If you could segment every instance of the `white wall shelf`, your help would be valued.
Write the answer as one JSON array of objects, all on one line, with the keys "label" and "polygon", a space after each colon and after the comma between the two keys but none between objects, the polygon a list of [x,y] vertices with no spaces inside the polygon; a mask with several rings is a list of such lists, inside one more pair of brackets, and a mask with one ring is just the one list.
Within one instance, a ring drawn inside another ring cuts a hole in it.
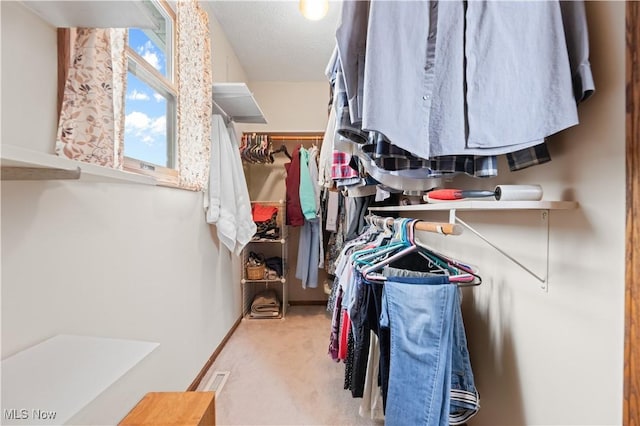
[{"label": "white wall shelf", "polygon": [[213,93],[214,113],[222,113],[229,120],[239,123],[249,123],[266,124],[267,122],[263,112],[258,105],[252,93],[245,83],[217,83],[213,85]]},{"label": "white wall shelf", "polygon": [[150,185],[156,185],[156,180],[152,177],[87,163],[80,162],[51,154],[35,151],[16,146],[2,144],[0,152],[1,180],[39,180],[62,179],[72,179],[90,182],[131,183]]},{"label": "white wall shelf", "polygon": [[459,200],[461,201],[442,202],[402,206],[396,206],[374,207],[370,208],[371,211],[444,211],[457,210],[461,211],[480,210],[563,210],[574,209],[578,207],[578,203],[573,201],[506,201],[474,200]]},{"label": "white wall shelf", "polygon": [[102,28],[126,28],[130,27],[143,28],[155,28],[157,24],[151,13],[142,0],[132,0],[115,2],[109,1],[70,1],[48,0],[44,1],[32,0],[23,0],[21,3],[54,27],[79,27]]},{"label": "white wall shelf", "polygon": [[[543,290],[548,292],[549,260],[549,210],[570,210],[578,208],[578,203],[573,201],[501,201],[479,200],[461,200],[457,201],[400,206],[370,207],[369,211],[376,212],[392,211],[399,212],[420,212],[449,211],[449,222],[459,224],[473,233],[486,243],[520,267],[539,281]],[[518,211],[537,210],[541,211],[541,218],[545,251],[545,269],[544,274],[540,275],[509,254],[463,220],[456,215],[458,211],[470,212],[475,211]]]}]

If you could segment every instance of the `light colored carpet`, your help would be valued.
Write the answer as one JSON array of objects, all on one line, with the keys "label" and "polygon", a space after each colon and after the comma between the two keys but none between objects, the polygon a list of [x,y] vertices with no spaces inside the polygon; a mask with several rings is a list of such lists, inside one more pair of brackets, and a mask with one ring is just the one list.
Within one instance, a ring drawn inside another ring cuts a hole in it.
[{"label": "light colored carpet", "polygon": [[243,320],[229,340],[200,384],[205,385],[213,371],[231,371],[229,376],[220,394],[216,396],[216,424],[221,425],[379,425],[383,424],[358,416],[360,400],[352,398],[350,391],[344,390],[344,364],[333,362],[327,354],[330,330],[330,317],[324,306],[294,306],[289,308],[286,319]]}]

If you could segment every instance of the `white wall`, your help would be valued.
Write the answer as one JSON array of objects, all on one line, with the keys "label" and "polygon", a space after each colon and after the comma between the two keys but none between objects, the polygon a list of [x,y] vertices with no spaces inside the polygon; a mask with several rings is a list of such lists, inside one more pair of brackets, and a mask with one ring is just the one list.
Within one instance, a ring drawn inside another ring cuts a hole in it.
[{"label": "white wall", "polygon": [[[201,193],[167,188],[128,184],[92,183],[77,181],[11,182],[2,181],[2,359],[57,334],[74,334],[154,341],[161,343],[157,349],[73,418],[72,424],[116,424],[148,391],[185,391],[225,335],[240,316],[239,263],[221,244],[204,220]],[[56,124],[56,31],[15,2],[2,2],[2,143],[53,153]],[[225,78],[241,82],[245,73],[236,65],[230,66]],[[216,46],[226,43],[213,22]],[[227,48],[225,59],[231,63],[234,55]]]},{"label": "white wall", "polygon": [[[591,49],[591,60],[597,91],[594,96],[579,108],[581,124],[552,138],[549,144],[553,160],[547,164],[512,173],[502,165],[499,177],[491,180],[457,179],[450,185],[492,189],[496,183],[540,183],[546,200],[576,200],[581,207],[573,211],[551,211],[550,216],[549,270],[548,293],[540,290],[540,283],[469,232],[459,237],[421,236],[442,251],[477,265],[483,278],[482,286],[464,291],[464,317],[471,356],[482,408],[469,425],[613,425],[622,423],[624,316],[625,134],[625,2],[587,2]],[[544,229],[538,212],[459,213],[460,217],[539,274],[544,274]],[[446,215],[411,214],[422,219],[448,220]]]},{"label": "white wall", "polygon": [[327,121],[327,106],[329,99],[329,82],[291,82],[251,81],[250,87],[268,122],[266,125],[246,125],[244,130],[258,132],[262,131],[275,132],[324,132]]},{"label": "white wall", "polygon": [[[211,46],[213,59],[212,68],[213,81],[216,83],[231,82],[247,82],[246,75],[235,53],[214,14],[209,12],[209,24],[211,40]],[[204,6],[206,9],[206,2]]]}]

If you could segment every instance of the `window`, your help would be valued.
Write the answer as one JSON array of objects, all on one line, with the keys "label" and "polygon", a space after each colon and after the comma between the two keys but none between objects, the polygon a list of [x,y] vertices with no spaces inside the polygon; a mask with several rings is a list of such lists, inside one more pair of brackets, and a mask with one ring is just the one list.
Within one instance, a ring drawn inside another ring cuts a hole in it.
[{"label": "window", "polygon": [[[139,0],[136,4],[149,8],[139,28],[104,28],[80,27],[76,29],[58,28],[59,88],[59,120],[55,144],[55,153],[63,157],[153,176],[158,183],[198,191],[206,186],[209,167],[208,154],[210,149],[212,100],[211,57],[208,16],[197,2],[186,1],[174,3],[181,13],[175,14],[164,0]],[[183,55],[177,55],[178,36]]]},{"label": "window", "polygon": [[124,166],[126,170],[152,175],[162,182],[172,184],[177,184],[176,160],[177,156],[176,140],[177,96],[174,67],[174,30],[175,16],[173,12],[164,2],[154,1],[145,1],[144,5],[148,7],[157,24],[153,29],[129,28],[128,43],[126,50],[128,62],[127,84],[125,100]]}]

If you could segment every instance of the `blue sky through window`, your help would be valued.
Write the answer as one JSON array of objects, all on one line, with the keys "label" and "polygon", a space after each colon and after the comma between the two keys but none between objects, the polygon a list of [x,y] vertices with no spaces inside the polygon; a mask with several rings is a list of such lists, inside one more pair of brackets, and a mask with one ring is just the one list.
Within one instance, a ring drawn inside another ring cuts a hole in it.
[{"label": "blue sky through window", "polygon": [[[124,147],[126,156],[163,166],[167,166],[167,127],[166,123],[167,115],[167,99],[150,86],[142,81],[132,74],[128,72],[125,106],[125,140]],[[143,31],[133,28],[129,32],[129,46],[162,74],[166,76],[166,69],[165,52],[161,51]]]}]

